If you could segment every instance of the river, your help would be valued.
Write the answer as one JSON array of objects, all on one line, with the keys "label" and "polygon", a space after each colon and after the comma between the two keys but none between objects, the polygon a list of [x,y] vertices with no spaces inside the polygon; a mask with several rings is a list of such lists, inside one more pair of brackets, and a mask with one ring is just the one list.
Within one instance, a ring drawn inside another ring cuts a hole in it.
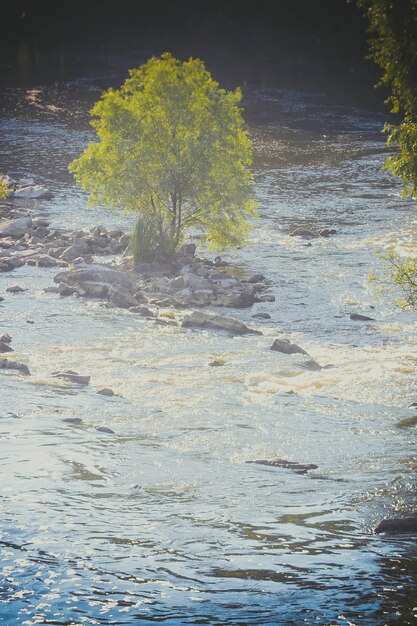
[{"label": "river", "polygon": [[[282,624],[370,625],[415,624],[417,588],[416,543],[408,538],[375,536],[371,530],[382,517],[412,511],[416,504],[415,428],[397,428],[398,421],[414,415],[417,331],[415,314],[397,309],[390,298],[375,299],[366,282],[369,272],[382,266],[375,251],[390,244],[407,247],[414,237],[416,218],[412,202],[401,198],[399,183],[381,167],[387,156],[380,113],[334,104],[318,93],[251,89],[245,94],[246,114],[254,144],[255,187],[260,206],[250,246],[223,256],[245,274],[261,272],[270,280],[275,301],[225,312],[262,331],[264,335],[237,337],[165,326],[99,303],[45,292],[57,270],[26,266],[0,276],[0,331],[11,333],[16,358],[30,366],[32,377],[0,373],[0,623],[6,626],[44,624],[206,624],[251,625]],[[0,115],[1,169],[17,176],[32,175],[54,193],[52,200],[20,201],[18,205],[45,212],[52,225],[60,229],[89,228],[97,224],[129,230],[133,218],[86,206],[86,195],[75,187],[66,167],[93,137],[86,113],[104,85],[80,80],[35,89],[13,88],[3,90]],[[297,358],[268,350],[276,337],[285,337],[301,345],[325,369],[311,371]],[[307,475],[245,462],[276,457],[319,465]],[[288,235],[296,226],[337,229],[336,235],[307,242]],[[88,388],[58,382],[50,374],[66,367],[92,377]],[[374,322],[354,322],[349,317],[354,311],[375,318]],[[3,292],[15,282],[28,290],[14,296]],[[119,395],[109,399],[95,392],[109,386]],[[255,312],[269,312],[271,320],[251,319]],[[215,358],[225,359],[224,367],[208,367]],[[96,431],[97,425],[112,428],[114,434]],[[63,419],[82,418],[77,426]]]}]

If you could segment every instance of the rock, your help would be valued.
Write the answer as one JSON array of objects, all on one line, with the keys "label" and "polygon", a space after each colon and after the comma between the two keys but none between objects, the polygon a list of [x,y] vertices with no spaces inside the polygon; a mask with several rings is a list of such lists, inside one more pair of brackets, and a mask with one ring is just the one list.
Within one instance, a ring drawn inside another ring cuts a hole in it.
[{"label": "rock", "polygon": [[291,237],[299,237],[303,239],[311,239],[316,238],[319,236],[310,230],[302,227],[298,227],[291,233],[290,234]]},{"label": "rock", "polygon": [[265,276],[262,274],[255,274],[246,281],[246,282],[251,283],[257,283],[262,282],[265,280]]},{"label": "rock", "polygon": [[46,198],[51,198],[53,195],[48,189],[42,186],[38,185],[26,185],[28,186],[23,186],[13,191],[12,197],[19,198],[31,199]]},{"label": "rock", "polygon": [[188,243],[181,246],[179,252],[184,255],[190,256],[194,256],[196,251],[196,244],[192,243]]},{"label": "rock", "polygon": [[79,425],[82,424],[82,419],[80,418],[74,417],[76,418],[64,418],[63,421],[64,422],[75,425]]},{"label": "rock", "polygon": [[382,520],[376,527],[374,531],[376,534],[383,533],[404,533],[417,534],[417,514],[412,516],[401,518],[390,518]]},{"label": "rock", "polygon": [[43,292],[44,291],[46,293],[55,293],[55,294],[59,293],[59,291],[58,287],[49,286],[49,287],[44,288]]},{"label": "rock", "polygon": [[338,234],[337,233],[336,229],[323,229],[319,232],[319,236],[321,237],[325,237],[326,238],[332,235]]},{"label": "rock", "polygon": [[184,277],[180,275],[176,277],[170,281],[170,285],[171,289],[176,291],[179,290],[186,288],[186,283],[185,285]]},{"label": "rock", "polygon": [[98,390],[97,393],[98,394],[105,396],[111,397],[115,395],[115,394],[112,389],[106,388],[105,388]]},{"label": "rock", "polygon": [[260,335],[263,334],[259,331],[248,328],[247,326],[237,320],[221,315],[212,314],[194,311],[191,315],[185,316],[182,323],[182,327],[187,328],[207,328],[215,330],[222,330],[232,334],[233,335],[256,334]]},{"label": "rock", "polygon": [[14,285],[7,288],[6,287],[6,292],[14,294],[18,293],[22,293],[28,290],[25,288],[23,288],[17,285]]},{"label": "rock", "polygon": [[263,302],[275,302],[275,296],[271,294],[263,294],[265,295],[257,296],[255,301],[258,302],[262,303]]},{"label": "rock", "polygon": [[69,285],[86,281],[90,281],[96,283],[103,283],[109,286],[118,286],[128,290],[137,290],[138,278],[132,270],[120,270],[100,264],[95,264],[87,268],[76,268],[65,272],[61,272],[54,277],[54,282],[58,283],[63,282]]},{"label": "rock", "polygon": [[59,261],[56,259],[48,255],[40,255],[38,258],[37,262],[37,266],[40,267],[55,267],[60,265]]},{"label": "rock", "polygon": [[215,360],[209,363],[208,365],[214,367],[224,366],[225,365],[225,361],[221,359],[215,359]]},{"label": "rock", "polygon": [[216,300],[212,303],[218,306],[222,306],[234,308],[246,308],[252,306],[257,300],[254,294],[245,291],[231,290],[230,292],[222,291],[217,293]]},{"label": "rock", "polygon": [[137,305],[138,303],[134,296],[128,291],[120,287],[114,286],[110,286],[108,292],[108,296],[111,303],[115,306],[122,308],[129,308]]},{"label": "rock", "polygon": [[96,431],[109,434],[115,434],[115,432],[111,429],[107,427],[101,426],[99,426],[95,428]]},{"label": "rock", "polygon": [[79,286],[84,293],[87,297],[98,298],[107,298],[109,291],[108,285],[101,283],[97,283],[90,281],[80,281]]},{"label": "rock", "polygon": [[10,347],[9,343],[4,342],[0,340],[0,353],[14,352],[12,351],[14,350]]},{"label": "rock", "polygon": [[405,428],[413,426],[417,424],[417,415],[411,417],[402,419],[397,422],[396,425],[399,428]]},{"label": "rock", "polygon": [[8,344],[12,342],[12,339],[10,335],[11,334],[5,333],[4,334],[0,336],[0,342],[2,342]]},{"label": "rock", "polygon": [[0,222],[0,238],[4,237],[8,237],[19,238],[25,235],[28,230],[32,225],[32,221],[30,217],[21,217],[16,219],[10,220],[4,220]]},{"label": "rock", "polygon": [[90,381],[91,376],[83,376],[78,374],[78,373],[71,370],[67,370],[65,371],[58,371],[52,372],[52,376],[57,378],[61,378],[77,384],[84,385],[88,385]]},{"label": "rock", "polygon": [[30,375],[30,372],[27,366],[18,362],[9,360],[10,359],[0,359],[0,369],[10,369],[18,371],[23,374],[28,375]]},{"label": "rock", "polygon": [[88,254],[90,250],[87,244],[82,245],[73,245],[65,249],[63,253],[59,257],[65,261],[71,262],[78,258]]},{"label": "rock", "polygon": [[148,308],[145,306],[138,305],[140,306],[134,306],[129,308],[129,311],[133,313],[137,313],[142,316],[147,317],[154,317],[155,314]]},{"label": "rock", "polygon": [[354,321],[374,321],[374,318],[364,315],[356,313],[352,313],[351,315],[350,313],[350,319]]},{"label": "rock", "polygon": [[417,402],[413,402],[410,406],[410,408],[417,407]]},{"label": "rock", "polygon": [[271,350],[281,352],[281,353],[290,355],[299,353],[304,355],[311,356],[307,352],[296,344],[291,343],[289,340],[282,339],[276,339],[270,347]]},{"label": "rock", "polygon": [[250,463],[269,466],[273,467],[277,467],[285,469],[289,469],[299,474],[305,474],[308,470],[318,469],[318,466],[315,464],[311,464],[299,463],[294,461],[290,461],[282,459],[276,459],[274,460],[260,460],[246,461],[246,463]]},{"label": "rock", "polygon": [[259,319],[271,319],[271,315],[267,313],[263,313],[261,312],[252,315],[252,318]]}]

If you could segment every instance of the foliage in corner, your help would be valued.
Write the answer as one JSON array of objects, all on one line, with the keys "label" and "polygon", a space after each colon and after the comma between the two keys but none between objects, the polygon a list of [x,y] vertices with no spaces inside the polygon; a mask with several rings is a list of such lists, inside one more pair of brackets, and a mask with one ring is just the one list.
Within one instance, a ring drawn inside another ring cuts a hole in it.
[{"label": "foliage in corner", "polygon": [[189,229],[198,230],[213,248],[237,247],[246,241],[249,231],[249,219],[255,215],[255,204],[252,197],[251,142],[245,129],[240,106],[241,94],[239,89],[232,91],[221,89],[200,60],[191,58],[183,62],[166,53],[129,72],[130,76],[120,89],[109,89],[93,107],[91,123],[97,134],[98,141],[90,144],[79,158],[70,164],[70,169],[81,186],[90,193],[90,202],[103,204],[112,209],[118,208],[138,214],[138,224],[134,232],[134,242],[145,244],[148,232],[157,247],[153,250],[149,239],[143,250],[136,247],[135,255],[141,258],[164,251],[169,254],[175,251]]},{"label": "foliage in corner", "polygon": [[[388,134],[387,145],[397,151],[386,161],[386,168],[402,180],[403,195],[415,198],[417,194],[417,0],[357,0],[359,6],[364,10],[369,22],[369,29],[372,34],[370,45],[370,55],[383,71],[380,83],[388,87],[390,91],[388,102],[391,106],[391,111],[401,117],[401,122],[396,125],[386,125],[385,130]],[[405,294],[400,303],[404,306],[417,307],[416,289],[417,279],[417,256],[403,260],[394,252],[390,251],[382,255],[387,263],[389,277],[393,284],[400,288]]]}]

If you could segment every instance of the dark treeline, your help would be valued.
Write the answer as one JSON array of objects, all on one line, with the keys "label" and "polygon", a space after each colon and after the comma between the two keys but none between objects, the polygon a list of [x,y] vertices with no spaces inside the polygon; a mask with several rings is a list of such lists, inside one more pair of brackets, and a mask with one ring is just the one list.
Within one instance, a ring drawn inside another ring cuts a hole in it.
[{"label": "dark treeline", "polygon": [[101,71],[110,75],[117,67],[138,65],[150,56],[167,50],[180,57],[197,56],[203,58],[216,77],[227,85],[249,83],[261,86],[288,87],[323,90],[330,94],[340,94],[373,99],[372,86],[377,76],[374,66],[365,59],[367,48],[366,24],[355,3],[343,0],[70,0],[2,0],[1,70],[3,81],[28,84],[43,80],[59,80]]}]

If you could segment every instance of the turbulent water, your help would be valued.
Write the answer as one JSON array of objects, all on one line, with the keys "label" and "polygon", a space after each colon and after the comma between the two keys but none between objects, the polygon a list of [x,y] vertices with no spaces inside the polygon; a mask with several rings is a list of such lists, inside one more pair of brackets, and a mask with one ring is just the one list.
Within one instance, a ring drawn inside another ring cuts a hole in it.
[{"label": "turbulent water", "polygon": [[[375,536],[371,531],[381,517],[412,511],[416,504],[415,427],[399,428],[398,421],[414,415],[415,388],[417,324],[412,313],[399,311],[387,297],[376,301],[367,287],[367,274],[382,265],[375,251],[392,243],[404,250],[412,242],[416,219],[411,202],[401,199],[398,183],[381,169],[386,157],[381,115],[328,103],[322,96],[284,91],[249,92],[246,112],[254,142],[256,191],[260,207],[251,245],[225,257],[247,276],[260,271],[271,280],[275,301],[226,312],[263,331],[263,336],[230,337],[214,333],[159,326],[132,313],[73,297],[64,299],[43,289],[53,284],[54,270],[27,266],[0,276],[0,331],[12,334],[16,359],[29,365],[32,377],[0,374],[0,555],[0,623],[9,626],[43,624],[259,624],[413,624],[417,616],[416,544],[409,539]],[[34,90],[6,90],[2,98],[0,129],[2,145],[0,169],[18,177],[31,175],[54,192],[53,200],[19,202],[34,211],[46,210],[52,226],[62,229],[89,228],[98,223],[130,230],[132,218],[86,207],[86,196],[75,188],[66,166],[93,137],[87,123],[87,110],[99,93],[92,84],[79,82]],[[306,370],[301,359],[268,350],[277,336],[295,341],[326,369]],[[246,461],[278,458],[317,464],[318,469],[303,475]],[[295,226],[336,228],[337,235],[308,242],[288,236]],[[59,382],[50,373],[65,367],[92,376],[89,388]],[[374,317],[374,322],[353,322],[349,316],[353,311]],[[28,289],[24,294],[5,294],[6,287],[16,283]],[[95,393],[102,387],[111,387],[119,397],[107,398]],[[255,312],[269,312],[271,320],[251,319]],[[215,358],[225,359],[224,367],[208,367]],[[97,425],[113,429],[114,435],[97,431]],[[82,424],[70,425],[65,418],[82,418]]]}]

